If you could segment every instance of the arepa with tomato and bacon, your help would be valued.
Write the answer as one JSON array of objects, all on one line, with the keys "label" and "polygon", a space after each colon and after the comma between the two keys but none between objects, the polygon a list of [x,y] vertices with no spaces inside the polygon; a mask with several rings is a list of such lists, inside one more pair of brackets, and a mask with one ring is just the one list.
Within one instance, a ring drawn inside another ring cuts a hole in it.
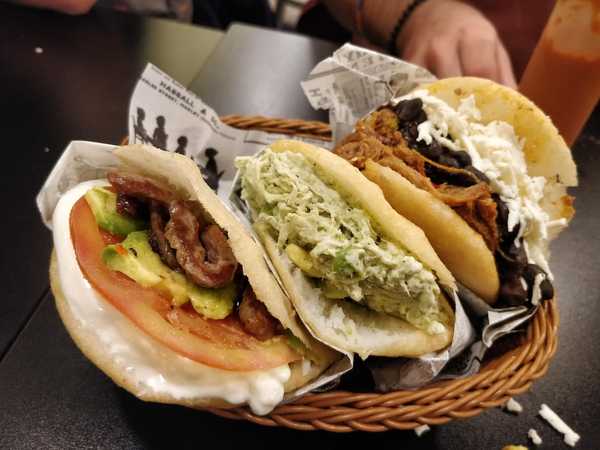
[{"label": "arepa with tomato and bacon", "polygon": [[204,181],[196,164],[187,157],[146,146],[132,145],[114,149],[120,167],[108,172],[106,179],[85,182],[64,193],[55,209],[52,221],[55,247],[50,266],[51,285],[59,313],[73,340],[88,358],[119,385],[143,400],[197,407],[226,407],[248,403],[257,414],[265,414],[283,399],[284,393],[297,389],[317,377],[340,356],[312,338],[297,318],[291,303],[268,268],[263,251]]}]

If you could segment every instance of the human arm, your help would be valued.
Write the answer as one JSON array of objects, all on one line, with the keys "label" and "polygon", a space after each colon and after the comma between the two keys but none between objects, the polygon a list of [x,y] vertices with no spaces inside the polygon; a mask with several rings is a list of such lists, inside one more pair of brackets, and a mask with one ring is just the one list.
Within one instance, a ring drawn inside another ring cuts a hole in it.
[{"label": "human arm", "polygon": [[[510,59],[493,25],[478,9],[464,1],[452,0],[427,0],[415,8],[396,40],[396,53],[406,60],[427,68],[440,78],[463,75],[478,76],[492,79],[512,87],[516,86]],[[364,33],[370,42],[385,48],[396,23],[411,2],[407,0],[364,0],[362,10],[362,18]],[[324,0],[325,4],[333,16],[345,27],[356,32],[355,17],[356,0]]]}]

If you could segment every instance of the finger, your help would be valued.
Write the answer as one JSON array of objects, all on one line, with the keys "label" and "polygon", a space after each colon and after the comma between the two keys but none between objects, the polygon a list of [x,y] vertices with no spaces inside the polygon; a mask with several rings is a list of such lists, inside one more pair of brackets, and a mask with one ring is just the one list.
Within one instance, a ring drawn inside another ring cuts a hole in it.
[{"label": "finger", "polygon": [[496,57],[498,62],[499,74],[499,82],[511,88],[516,89],[517,85],[511,61],[509,56],[505,48],[502,43],[498,41],[496,51]]},{"label": "finger", "polygon": [[426,66],[428,68],[439,78],[444,78],[458,76],[462,75],[459,59],[457,41],[453,40],[446,41],[442,40],[433,40],[430,45],[425,56]]},{"label": "finger", "polygon": [[462,72],[467,76],[472,76],[490,79],[496,81],[500,81],[497,59],[497,49],[496,40],[465,34],[460,41],[459,50],[460,61]]},{"label": "finger", "polygon": [[412,42],[407,43],[406,47],[402,53],[402,59],[411,63],[418,65],[422,67],[426,67],[426,47],[420,42],[414,42],[410,41]]}]

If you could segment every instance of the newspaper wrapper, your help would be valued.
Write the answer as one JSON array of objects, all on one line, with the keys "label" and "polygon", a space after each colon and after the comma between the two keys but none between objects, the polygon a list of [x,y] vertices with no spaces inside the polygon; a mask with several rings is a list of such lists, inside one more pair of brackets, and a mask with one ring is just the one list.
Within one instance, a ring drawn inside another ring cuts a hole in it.
[{"label": "newspaper wrapper", "polygon": [[[240,130],[229,126],[222,122],[216,112],[207,105],[198,97],[152,64],[148,64],[136,85],[130,100],[128,121],[129,143],[151,144],[159,148],[187,155],[198,164],[207,184],[225,200],[231,189],[231,184],[236,171],[233,164],[235,157],[253,154],[269,144],[288,135],[252,130]],[[323,147],[331,144],[322,140],[303,138],[303,140]]]},{"label": "newspaper wrapper", "polygon": [[362,117],[394,96],[403,95],[422,83],[434,81],[435,77],[425,69],[383,54],[346,44],[329,57],[318,64],[301,84],[303,90],[313,108],[329,110],[329,117],[334,143],[338,142],[353,129],[355,123]]},{"label": "newspaper wrapper", "polygon": [[[425,69],[401,60],[346,43],[330,57],[317,64],[301,85],[311,105],[316,109],[328,109],[334,140],[336,144],[354,129],[355,122],[392,98],[406,94],[420,84],[437,80],[434,76]],[[457,306],[457,316],[454,339],[450,350],[424,356],[415,360],[403,359],[375,359],[368,364],[378,389],[384,391],[401,388],[416,388],[436,378],[455,378],[472,374],[478,371],[484,354],[498,338],[507,334],[517,332],[521,326],[533,317],[537,310],[537,306],[523,306],[499,309],[493,308],[463,286],[459,286]],[[478,337],[470,343],[468,337],[474,334]],[[454,347],[467,350],[460,352],[452,351]]]}]

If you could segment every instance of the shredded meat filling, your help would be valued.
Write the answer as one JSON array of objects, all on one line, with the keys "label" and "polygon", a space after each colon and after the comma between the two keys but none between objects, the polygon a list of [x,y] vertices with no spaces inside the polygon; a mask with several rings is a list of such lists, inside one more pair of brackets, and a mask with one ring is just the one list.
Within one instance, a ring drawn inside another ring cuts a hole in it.
[{"label": "shredded meat filling", "polygon": [[[544,273],[542,269],[534,264],[529,264],[523,246],[516,243],[518,229],[507,230],[508,209],[498,195],[492,195],[487,176],[473,166],[470,155],[464,151],[457,151],[444,147],[434,140],[430,144],[418,139],[418,125],[427,119],[421,99],[415,98],[384,106],[357,123],[355,132],[346,137],[334,151],[360,169],[364,168],[366,161],[370,159],[399,173],[414,185],[430,193],[452,208],[476,231],[482,236],[488,248],[494,253],[501,283],[499,298],[504,304],[520,305],[533,296],[533,288],[537,274]],[[546,276],[540,284],[541,299],[550,299],[554,294],[552,285]]]},{"label": "shredded meat filling", "polygon": [[252,288],[249,285],[244,291],[242,299],[239,306],[238,314],[244,330],[258,339],[262,341],[270,339],[282,331],[281,324],[274,318],[270,314],[263,303],[258,301]]},{"label": "shredded meat filling", "polygon": [[198,240],[200,225],[193,213],[188,209],[182,201],[174,200],[169,205],[170,219],[165,228],[165,236],[171,247],[175,250],[177,262],[193,282],[204,287],[222,287],[232,281],[237,267],[237,263],[226,237],[217,225],[208,225],[200,234],[201,243]]},{"label": "shredded meat filling", "polygon": [[[386,141],[395,146],[384,145],[374,134],[367,131],[364,122],[358,130],[344,139],[334,152],[346,159],[358,168],[363,170],[366,160],[370,159],[401,174],[417,187],[427,191],[452,208],[473,228],[481,234],[489,249],[493,252],[498,248],[498,232],[496,222],[496,207],[491,195],[490,189],[486,182],[481,181],[472,173],[464,169],[448,167],[432,161],[415,151],[410,149],[403,138],[398,136],[399,132],[393,135],[388,131]],[[442,173],[437,176],[438,180],[444,176],[452,181],[458,178],[459,186],[448,183],[434,184],[427,174],[428,168]]]}]

